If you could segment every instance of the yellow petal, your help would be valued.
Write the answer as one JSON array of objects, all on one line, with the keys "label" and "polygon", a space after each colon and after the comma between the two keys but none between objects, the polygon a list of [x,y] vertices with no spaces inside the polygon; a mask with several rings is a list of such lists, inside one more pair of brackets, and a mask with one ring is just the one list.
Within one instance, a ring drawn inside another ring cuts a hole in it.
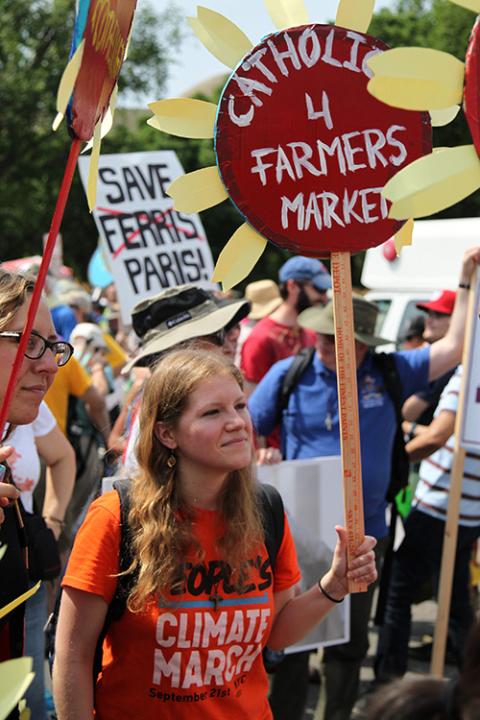
[{"label": "yellow petal", "polygon": [[383,191],[384,196],[393,203],[388,216],[395,219],[423,217],[440,211],[463,199],[480,187],[480,162],[473,144],[451,148],[447,148],[418,159],[395,175],[386,185]]},{"label": "yellow petal", "polygon": [[480,14],[480,0],[449,0],[453,3],[465,8],[473,11]]},{"label": "yellow petal", "polygon": [[245,278],[253,268],[265,249],[267,240],[246,223],[243,223],[234,233],[220,254],[218,258],[212,278],[213,282],[221,282],[224,291],[228,290]]},{"label": "yellow petal", "polygon": [[227,192],[220,177],[217,166],[211,166],[180,176],[174,180],[167,189],[167,194],[174,200],[174,208],[178,211],[189,213],[196,213],[220,203],[228,197]]},{"label": "yellow petal", "polygon": [[[109,133],[113,125],[113,119],[116,106],[117,99],[118,93],[118,85],[116,85],[112,93],[109,106],[107,110],[101,123],[101,128],[100,135],[102,139]],[[92,149],[93,145],[93,137],[86,145],[82,151],[82,155]]]},{"label": "yellow petal", "polygon": [[69,61],[62,75],[57,92],[56,107],[57,111],[57,115],[52,126],[54,131],[58,128],[64,115],[74,88],[75,83],[80,69],[85,45],[85,41],[83,39],[75,51],[72,57]]},{"label": "yellow petal", "polygon": [[452,55],[441,51],[424,48],[396,48],[370,58],[367,63],[375,76],[368,82],[368,89],[371,94],[388,105],[413,110],[443,109],[455,104],[461,103],[463,93],[464,71],[464,64]]},{"label": "yellow petal", "polygon": [[32,587],[27,591],[0,609],[0,619],[8,614],[36,593],[42,583],[39,581]]},{"label": "yellow petal", "polygon": [[252,43],[238,26],[221,14],[200,6],[197,6],[198,18],[187,18],[193,30],[202,43],[220,62],[233,69],[237,66],[240,61],[252,48]]},{"label": "yellow petal", "polygon": [[87,186],[87,199],[90,213],[94,210],[96,203],[97,181],[99,160],[101,144],[101,121],[99,121],[95,127],[93,139],[92,152],[90,158],[89,170]]},{"label": "yellow petal", "polygon": [[460,105],[454,105],[448,108],[433,110],[429,110],[430,114],[431,122],[432,126],[437,127],[441,127],[446,125],[453,121],[456,117],[460,109]]},{"label": "yellow petal", "polygon": [[304,0],[264,0],[266,8],[273,22],[278,29],[282,29],[300,25],[308,24],[309,20],[308,13],[305,5]]},{"label": "yellow petal", "polygon": [[8,546],[5,544],[0,547],[0,560],[2,559],[6,551]]},{"label": "yellow petal", "polygon": [[412,245],[413,237],[413,232],[414,222],[411,217],[394,236],[394,243],[397,256],[399,256],[403,247]]},{"label": "yellow petal", "polygon": [[32,664],[33,662],[31,657],[22,657],[0,663],[0,718],[6,718],[19,703],[33,679]]},{"label": "yellow petal", "polygon": [[148,124],[155,128],[176,136],[191,138],[213,138],[217,111],[217,106],[212,103],[196,99],[174,98],[151,103],[148,105],[156,117],[147,120]]},{"label": "yellow petal", "polygon": [[373,14],[375,0],[340,0],[335,21],[335,25],[359,32],[366,33],[370,24]]}]

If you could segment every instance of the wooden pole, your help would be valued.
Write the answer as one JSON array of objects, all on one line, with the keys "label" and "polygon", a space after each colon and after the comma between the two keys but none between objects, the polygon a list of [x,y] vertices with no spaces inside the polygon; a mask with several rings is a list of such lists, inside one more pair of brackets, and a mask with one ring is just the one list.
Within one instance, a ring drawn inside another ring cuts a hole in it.
[{"label": "wooden pole", "polygon": [[462,363],[463,369],[458,407],[456,415],[455,428],[454,456],[452,465],[447,516],[445,526],[441,568],[438,596],[438,608],[434,634],[434,641],[431,664],[431,675],[443,677],[447,636],[458,533],[458,524],[465,456],[465,451],[460,445],[460,438],[463,421],[466,389],[466,380],[468,376],[470,357],[470,348],[473,329],[473,323],[476,319],[474,311],[476,283],[476,273],[473,278],[469,296],[468,313]]},{"label": "wooden pole", "polygon": [[[350,252],[333,252],[331,256],[331,265],[333,289],[333,300],[335,332],[337,378],[344,500],[345,520],[348,537],[348,561],[350,562],[354,553],[363,540],[364,534],[364,520],[360,445],[356,355],[355,348],[350,259]],[[349,580],[349,592],[366,592],[367,584]]]}]

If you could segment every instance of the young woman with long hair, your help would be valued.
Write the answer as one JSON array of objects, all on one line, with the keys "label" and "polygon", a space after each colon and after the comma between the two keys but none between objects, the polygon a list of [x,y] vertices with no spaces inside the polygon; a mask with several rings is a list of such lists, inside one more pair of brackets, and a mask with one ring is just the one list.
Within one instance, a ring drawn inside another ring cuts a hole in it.
[{"label": "young woman with long hair", "polygon": [[262,659],[262,647],[282,648],[299,640],[347,593],[347,578],[360,578],[369,584],[376,578],[372,538],[364,538],[347,573],[345,529],[338,528],[339,539],[331,568],[306,594],[295,596],[294,588],[300,576],[287,520],[273,570],[265,547],[258,491],[252,472],[252,429],[240,372],[224,356],[196,349],[184,349],[165,355],[146,384],[140,416],[140,433],[137,449],[140,470],[130,483],[128,526],[133,561],[127,572],[135,575],[124,615],[109,625],[103,644],[102,668],[94,687],[92,673],[95,650],[119,577],[120,505],[118,493],[108,493],[94,503],[76,539],[63,584],[64,589],[58,625],[54,680],[55,701],[59,720],[139,718],[243,718],[267,720],[272,717],[267,698],[268,682]]}]

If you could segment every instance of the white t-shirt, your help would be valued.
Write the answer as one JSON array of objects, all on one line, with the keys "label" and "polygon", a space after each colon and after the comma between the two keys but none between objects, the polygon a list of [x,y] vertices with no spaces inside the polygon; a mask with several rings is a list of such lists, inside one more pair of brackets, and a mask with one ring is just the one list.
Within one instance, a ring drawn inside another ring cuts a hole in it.
[{"label": "white t-shirt", "polygon": [[17,487],[21,492],[21,499],[26,511],[33,512],[33,491],[39,480],[41,468],[39,455],[35,441],[35,438],[44,436],[51,432],[56,424],[55,418],[44,401],[42,402],[36,419],[30,424],[17,426],[8,439],[7,443],[13,447],[14,451],[8,460],[12,473],[13,479]]}]

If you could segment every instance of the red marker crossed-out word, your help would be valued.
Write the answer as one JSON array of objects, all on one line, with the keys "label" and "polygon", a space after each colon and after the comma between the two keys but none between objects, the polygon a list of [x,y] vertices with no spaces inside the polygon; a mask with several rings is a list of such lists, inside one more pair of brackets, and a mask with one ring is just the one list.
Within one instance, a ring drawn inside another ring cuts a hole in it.
[{"label": "red marker crossed-out word", "polygon": [[[162,212],[158,211],[155,211],[153,223],[157,225],[163,224],[165,228],[177,230],[180,229],[187,238],[195,238],[195,232],[188,228],[184,227],[177,227],[174,223],[166,221],[167,215],[173,210],[173,206]],[[139,234],[143,231],[139,228],[131,233],[126,239],[127,240],[117,248],[113,254],[113,259],[116,259]],[[110,215],[125,216],[130,215],[128,213],[110,208],[101,207],[97,207],[96,210]],[[141,221],[150,220],[149,216],[145,213],[138,215],[138,219]],[[206,238],[198,235],[198,239],[202,241]]]}]

